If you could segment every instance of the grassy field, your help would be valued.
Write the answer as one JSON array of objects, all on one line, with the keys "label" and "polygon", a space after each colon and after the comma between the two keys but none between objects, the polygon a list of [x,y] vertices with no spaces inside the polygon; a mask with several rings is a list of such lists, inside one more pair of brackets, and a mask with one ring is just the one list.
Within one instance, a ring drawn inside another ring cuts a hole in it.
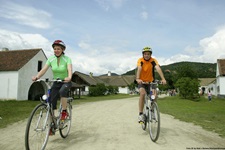
[{"label": "grassy field", "polygon": [[218,133],[220,136],[225,137],[225,99],[221,99],[213,98],[211,103],[205,97],[201,97],[195,101],[182,99],[176,96],[172,96],[174,97],[169,97],[163,98],[160,100],[158,100],[158,104],[160,109],[160,112],[167,114],[169,114],[182,121],[191,122],[197,125],[201,125],[204,129]]},{"label": "grassy field", "polygon": [[[161,112],[164,113],[169,114],[180,120],[194,123],[194,124],[202,126],[204,129],[218,133],[220,136],[225,137],[225,99],[219,99],[213,98],[212,102],[208,102],[207,98],[202,97],[195,101],[181,99],[176,96],[168,97],[162,98],[158,100],[158,104]],[[33,108],[40,102],[38,101],[0,101],[0,128],[3,128],[12,123],[28,118]],[[73,103],[73,105],[76,105],[84,103],[105,100],[118,99],[132,97],[134,96],[120,94],[118,95],[105,96],[97,97],[92,97],[84,96],[80,99],[76,99]]]}]

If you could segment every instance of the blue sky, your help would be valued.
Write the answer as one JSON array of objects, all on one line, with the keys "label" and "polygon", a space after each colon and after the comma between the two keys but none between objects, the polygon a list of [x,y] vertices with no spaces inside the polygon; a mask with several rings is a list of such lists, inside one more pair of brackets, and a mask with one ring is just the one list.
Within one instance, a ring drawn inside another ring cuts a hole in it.
[{"label": "blue sky", "polygon": [[91,72],[95,75],[105,74],[109,71],[119,74],[124,73],[135,68],[137,60],[141,55],[142,47],[149,46],[153,48],[153,56],[158,60],[160,65],[164,65],[182,61],[201,62],[205,62],[216,63],[217,58],[225,58],[225,0],[126,0],[53,0],[0,0],[0,48],[6,47],[12,50],[21,49],[42,48],[47,56],[53,55],[53,51],[51,47],[52,42],[57,39],[63,40],[67,44],[66,54],[72,58],[73,62],[73,71],[79,71],[87,74]]}]

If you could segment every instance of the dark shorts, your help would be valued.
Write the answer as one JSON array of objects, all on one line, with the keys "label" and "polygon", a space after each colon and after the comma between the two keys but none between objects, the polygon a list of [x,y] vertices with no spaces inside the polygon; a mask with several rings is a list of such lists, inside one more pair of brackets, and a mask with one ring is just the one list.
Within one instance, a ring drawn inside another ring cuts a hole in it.
[{"label": "dark shorts", "polygon": [[158,87],[154,84],[152,85],[146,84],[138,84],[138,89],[143,88],[146,90],[149,95],[150,90],[150,86],[152,86],[152,89],[156,89]]},{"label": "dark shorts", "polygon": [[65,83],[59,82],[54,82],[51,88],[51,92],[50,97],[52,103],[53,109],[57,109],[57,100],[61,97],[68,97],[68,93],[70,89],[72,86],[72,82]]}]

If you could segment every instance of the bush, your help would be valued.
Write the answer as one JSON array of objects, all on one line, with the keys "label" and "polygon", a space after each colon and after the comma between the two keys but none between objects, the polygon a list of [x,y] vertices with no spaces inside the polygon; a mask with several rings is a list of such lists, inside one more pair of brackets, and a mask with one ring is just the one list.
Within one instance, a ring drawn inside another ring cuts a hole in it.
[{"label": "bush", "polygon": [[176,86],[179,90],[179,95],[184,98],[186,99],[187,98],[196,98],[196,94],[197,96],[198,94],[199,81],[196,79],[192,79],[188,77],[184,77],[177,80],[179,81],[176,82]]},{"label": "bush", "polygon": [[107,91],[107,89],[105,85],[100,83],[99,83],[95,86],[90,86],[89,89],[89,95],[92,96],[98,96],[105,95],[105,94]]},{"label": "bush", "polygon": [[109,94],[116,94],[120,91],[119,90],[117,86],[111,86],[111,85],[106,87],[104,84],[98,84],[95,86],[90,86],[89,89],[89,95],[92,96],[99,96]]},{"label": "bush", "polygon": [[119,91],[117,86],[113,86],[109,85],[111,86],[107,86],[107,90],[108,94],[117,94]]}]

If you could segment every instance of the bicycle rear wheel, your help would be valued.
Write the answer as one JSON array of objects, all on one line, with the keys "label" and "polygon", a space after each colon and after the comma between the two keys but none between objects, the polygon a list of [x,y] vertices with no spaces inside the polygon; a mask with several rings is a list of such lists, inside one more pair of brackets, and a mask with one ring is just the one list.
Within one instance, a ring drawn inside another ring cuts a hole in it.
[{"label": "bicycle rear wheel", "polygon": [[70,131],[71,126],[72,114],[72,105],[69,103],[67,103],[67,111],[68,115],[66,119],[62,121],[61,119],[60,121],[59,132],[62,138],[66,138],[68,135]]},{"label": "bicycle rear wheel", "polygon": [[46,147],[49,135],[50,127],[50,121],[47,105],[41,103],[34,108],[28,120],[26,128],[25,137],[25,146],[27,150],[33,150],[31,149],[38,150],[42,150]]},{"label": "bicycle rear wheel", "polygon": [[151,108],[150,110],[149,108],[149,119],[148,123],[149,127],[149,131],[150,137],[153,142],[156,142],[159,136],[160,130],[160,115],[158,106],[156,102],[153,102]]}]

